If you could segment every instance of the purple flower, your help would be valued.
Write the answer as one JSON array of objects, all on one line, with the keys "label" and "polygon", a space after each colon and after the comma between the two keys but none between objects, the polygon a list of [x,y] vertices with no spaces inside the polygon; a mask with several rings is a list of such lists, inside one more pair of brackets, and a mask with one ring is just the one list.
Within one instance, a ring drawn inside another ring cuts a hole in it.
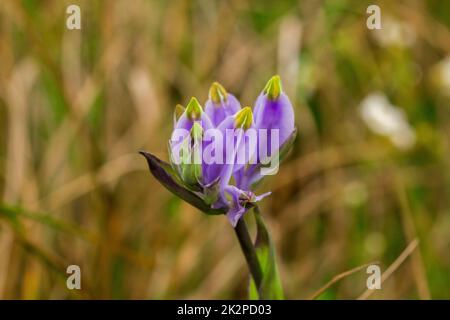
[{"label": "purple flower", "polygon": [[227,185],[224,190],[225,193],[231,197],[231,201],[229,203],[229,207],[227,213],[227,217],[234,228],[235,227],[240,218],[244,215],[247,210],[252,207],[255,203],[259,201],[265,197],[271,194],[271,192],[265,193],[257,197],[252,191],[245,191],[238,188],[234,186]]},{"label": "purple flower", "polygon": [[177,105],[174,116],[174,128],[169,143],[170,160],[171,166],[148,153],[141,152],[147,159],[151,172],[165,187],[184,200],[208,214],[226,214],[231,224],[235,227],[240,218],[259,201],[271,192],[256,197],[254,190],[255,186],[264,176],[263,170],[267,168],[268,160],[278,159],[289,150],[296,134],[293,109],[288,97],[282,90],[279,76],[273,76],[257,99],[253,112],[250,107],[241,108],[239,101],[216,82],[212,84],[204,111],[196,99],[192,97],[185,110],[181,105]]}]

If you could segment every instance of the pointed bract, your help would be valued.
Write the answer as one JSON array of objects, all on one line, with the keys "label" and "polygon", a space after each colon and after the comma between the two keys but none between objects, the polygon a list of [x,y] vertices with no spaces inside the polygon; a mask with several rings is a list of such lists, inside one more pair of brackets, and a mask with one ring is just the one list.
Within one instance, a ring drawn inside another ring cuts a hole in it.
[{"label": "pointed bract", "polygon": [[219,83],[218,82],[214,82],[211,86],[209,92],[209,97],[214,103],[218,104],[222,102],[226,102],[228,94],[224,87]]},{"label": "pointed bract", "polygon": [[197,120],[199,120],[201,115],[203,112],[203,110],[197,99],[194,97],[192,97],[188,104],[186,108],[186,114],[188,118],[192,121]]},{"label": "pointed bract", "polygon": [[241,128],[245,130],[249,129],[252,126],[253,122],[253,115],[252,111],[250,107],[246,107],[241,110],[235,115],[235,127],[237,128]]},{"label": "pointed bract", "polygon": [[278,98],[281,94],[283,91],[282,92],[281,78],[277,75],[275,75],[268,81],[263,91],[263,93],[267,95],[269,99],[273,100]]},{"label": "pointed bract", "polygon": [[181,116],[182,116],[186,109],[187,108],[184,108],[181,104],[177,104],[174,111],[174,118],[177,122]]}]

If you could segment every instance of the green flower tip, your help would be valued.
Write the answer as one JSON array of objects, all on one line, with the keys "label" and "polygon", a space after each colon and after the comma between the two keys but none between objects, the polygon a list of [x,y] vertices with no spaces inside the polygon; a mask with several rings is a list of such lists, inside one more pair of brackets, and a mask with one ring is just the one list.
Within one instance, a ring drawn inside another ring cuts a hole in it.
[{"label": "green flower tip", "polygon": [[174,116],[176,121],[178,121],[181,116],[185,111],[185,109],[181,104],[177,104],[174,111]]},{"label": "green flower tip", "polygon": [[214,82],[211,86],[209,92],[209,97],[213,102],[217,104],[227,100],[227,96],[228,94],[224,87],[219,83],[218,82]]},{"label": "green flower tip", "polygon": [[253,122],[253,116],[251,108],[247,106],[240,110],[236,115],[235,120],[235,124],[236,128],[242,128],[246,130],[250,128]]},{"label": "green flower tip", "polygon": [[201,140],[203,136],[203,129],[201,126],[198,122],[194,122],[194,123],[191,129],[190,134],[193,140],[196,141],[201,141]]},{"label": "green flower tip", "polygon": [[199,119],[203,111],[201,106],[198,101],[195,97],[192,97],[188,104],[186,108],[186,113],[189,119],[191,120],[195,120]]},{"label": "green flower tip", "polygon": [[279,75],[275,75],[269,80],[264,88],[263,93],[268,95],[270,99],[274,100],[278,98],[282,92],[282,90],[281,79]]}]

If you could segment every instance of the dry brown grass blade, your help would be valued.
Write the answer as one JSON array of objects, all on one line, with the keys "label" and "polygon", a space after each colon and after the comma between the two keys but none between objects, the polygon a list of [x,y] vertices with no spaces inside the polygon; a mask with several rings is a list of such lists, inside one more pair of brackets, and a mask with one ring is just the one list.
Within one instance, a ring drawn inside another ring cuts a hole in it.
[{"label": "dry brown grass blade", "polygon": [[[400,255],[386,270],[381,276],[381,284],[391,276],[412,253],[416,248],[418,245],[419,241],[417,238],[410,242],[410,243]],[[368,289],[360,295],[357,299],[358,300],[365,300],[369,298],[375,291],[370,289]]]},{"label": "dry brown grass blade", "polygon": [[365,268],[370,265],[379,263],[377,262],[372,262],[354,268],[339,274],[335,276],[326,284],[317,291],[308,297],[307,300],[313,300],[317,298],[333,285],[342,279],[355,273]]},{"label": "dry brown grass blade", "polygon": [[39,201],[47,204],[50,211],[54,211],[58,209],[62,206],[68,203],[74,199],[91,191],[100,185],[115,182],[123,175],[144,168],[136,152],[132,154],[126,154],[113,160],[106,162],[97,172],[88,172],[57,188],[49,194]]},{"label": "dry brown grass blade", "polygon": [[[309,153],[287,163],[283,164],[283,170],[279,172],[277,181],[272,190],[273,192],[278,191],[288,186],[293,183],[301,181],[320,172],[351,165],[367,162],[382,162],[390,155],[388,150],[384,148],[380,148],[375,145],[366,145],[358,143],[358,144],[349,145],[344,147],[330,147]],[[298,170],[295,168],[302,168],[302,170]]]},{"label": "dry brown grass blade", "polygon": [[[24,59],[15,69],[9,80],[5,97],[8,107],[8,130],[7,134],[8,140],[6,161],[5,162],[5,186],[2,197],[2,201],[14,203],[21,200],[23,189],[26,183],[27,163],[27,155],[30,144],[27,133],[28,122],[27,117],[28,112],[27,95],[32,87],[38,72],[36,65],[29,59]],[[2,253],[2,259],[0,259],[0,299],[4,296],[7,284],[7,276],[9,269],[14,236],[7,228],[0,233],[0,249]]]}]

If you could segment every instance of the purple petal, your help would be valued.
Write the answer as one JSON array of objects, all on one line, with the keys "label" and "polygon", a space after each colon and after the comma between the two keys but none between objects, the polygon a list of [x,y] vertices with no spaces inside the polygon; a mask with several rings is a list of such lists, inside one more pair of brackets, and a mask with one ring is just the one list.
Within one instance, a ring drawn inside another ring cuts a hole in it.
[{"label": "purple petal", "polygon": [[234,228],[239,220],[245,213],[251,207],[247,205],[251,205],[271,194],[268,192],[259,196],[255,196],[253,192],[249,191],[244,191],[234,186],[229,185],[225,189],[226,193],[231,196],[231,200],[229,204],[229,208],[227,213],[227,217]]},{"label": "purple petal", "polygon": [[260,156],[265,154],[270,156],[275,150],[271,150],[271,143],[272,134],[271,129],[279,129],[279,137],[278,146],[281,146],[290,136],[295,129],[294,120],[294,113],[292,105],[286,94],[282,93],[277,99],[273,100],[268,98],[266,94],[261,94],[256,101],[254,110],[255,126],[258,129],[267,129],[267,140],[263,142],[258,151],[258,155]]},{"label": "purple petal", "polygon": [[242,205],[240,201],[240,197],[243,192],[243,191],[233,186],[230,186],[226,187],[225,192],[229,194],[232,198],[229,210],[228,209],[227,216],[228,218],[233,227],[236,227],[238,220],[242,217],[246,210],[244,206]]},{"label": "purple petal", "polygon": [[211,120],[212,124],[216,127],[227,117],[233,115],[241,109],[239,101],[232,94],[228,93],[227,99],[220,103],[216,103],[209,99],[205,104],[205,112]]}]

